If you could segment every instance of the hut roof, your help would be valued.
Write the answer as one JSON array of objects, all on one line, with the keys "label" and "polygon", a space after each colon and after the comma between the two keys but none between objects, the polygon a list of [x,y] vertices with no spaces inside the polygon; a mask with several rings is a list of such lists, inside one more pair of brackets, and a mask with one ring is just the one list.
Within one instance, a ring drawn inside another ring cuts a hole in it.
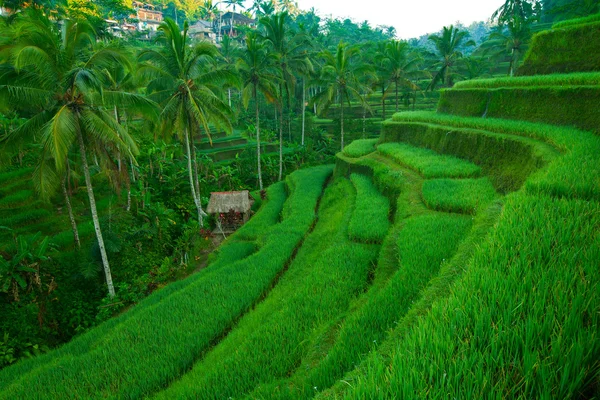
[{"label": "hut roof", "polygon": [[212,192],[208,206],[206,211],[210,214],[221,213],[226,213],[233,209],[236,212],[245,213],[250,210],[253,202],[250,197],[248,189],[243,191],[221,192]]}]

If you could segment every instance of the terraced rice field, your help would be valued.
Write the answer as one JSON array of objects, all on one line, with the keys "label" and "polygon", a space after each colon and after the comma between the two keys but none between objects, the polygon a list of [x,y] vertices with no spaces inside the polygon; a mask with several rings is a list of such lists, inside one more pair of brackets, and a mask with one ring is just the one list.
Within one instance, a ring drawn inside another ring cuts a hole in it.
[{"label": "terraced rice field", "polygon": [[[558,399],[599,398],[600,342],[598,335],[600,319],[600,137],[592,131],[537,122],[505,119],[516,115],[498,109],[495,118],[465,117],[460,111],[473,106],[465,96],[451,114],[430,112],[398,113],[383,124],[380,139],[357,141],[337,156],[336,165],[301,169],[267,190],[267,199],[255,217],[224,243],[207,269],[158,291],[131,310],[82,335],[56,351],[0,371],[0,399],[33,398],[188,398],[192,399],[267,398],[369,399],[374,398],[523,398]],[[480,88],[503,88],[504,80],[476,85]],[[6,202],[19,201],[19,187]],[[441,97],[439,110],[452,112]],[[559,78],[578,83],[582,75]],[[600,93],[600,85],[588,89]]]}]

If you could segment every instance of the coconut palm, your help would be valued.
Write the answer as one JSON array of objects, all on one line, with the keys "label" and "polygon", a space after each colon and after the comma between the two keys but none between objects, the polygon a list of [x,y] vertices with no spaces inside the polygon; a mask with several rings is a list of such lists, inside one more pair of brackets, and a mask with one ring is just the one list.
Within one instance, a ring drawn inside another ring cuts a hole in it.
[{"label": "coconut palm", "polygon": [[275,100],[277,89],[276,83],[279,79],[275,65],[276,59],[273,54],[268,52],[266,46],[260,39],[256,33],[249,33],[246,38],[246,47],[238,62],[238,67],[243,79],[242,101],[247,109],[251,97],[254,101],[255,107],[255,118],[257,149],[257,170],[260,190],[263,189],[261,166],[260,121],[258,92],[262,93],[267,100],[271,102]]},{"label": "coconut palm", "polygon": [[439,60],[434,67],[438,70],[432,80],[429,87],[432,89],[440,82],[448,87],[452,86],[455,73],[458,62],[463,56],[461,50],[463,47],[476,45],[474,41],[467,41],[469,33],[466,31],[461,31],[452,25],[443,28],[441,35],[432,35],[427,39],[434,43],[438,54]]},{"label": "coconut palm", "polygon": [[340,119],[341,123],[340,127],[341,149],[344,150],[344,105],[346,100],[349,104],[351,99],[358,99],[363,105],[365,101],[362,95],[364,91],[363,85],[360,83],[359,78],[365,75],[374,75],[374,71],[370,65],[361,63],[359,57],[359,48],[348,46],[340,41],[335,54],[328,50],[322,51],[321,56],[324,61],[324,65],[321,71],[321,86],[325,89],[315,95],[311,101],[317,104],[320,112],[325,111],[334,102],[339,98],[340,112]]},{"label": "coconut palm", "polygon": [[401,87],[412,90],[420,89],[411,80],[422,73],[418,70],[418,66],[421,61],[419,57],[409,53],[409,46],[407,42],[393,40],[386,43],[384,53],[384,57],[382,61],[384,65],[385,70],[389,71],[388,80],[395,86],[395,102],[396,112],[398,112],[399,106],[399,88]]},{"label": "coconut palm", "polygon": [[487,50],[492,50],[494,56],[509,56],[510,60],[509,64],[508,75],[513,76],[516,69],[523,55],[527,49],[532,35],[530,22],[519,17],[515,16],[507,22],[505,26],[498,26],[490,35],[490,39],[481,46]]},{"label": "coconut palm", "polygon": [[2,52],[9,60],[11,70],[2,75],[0,89],[1,96],[15,107],[21,107],[21,111],[30,115],[28,121],[5,137],[3,141],[8,145],[25,141],[39,141],[42,146],[41,156],[34,175],[34,187],[44,196],[50,196],[59,185],[65,173],[69,150],[78,148],[86,184],[92,217],[110,297],[115,295],[110,268],[98,216],[87,158],[90,153],[97,155],[108,155],[118,152],[132,158],[137,152],[137,146],[127,133],[117,122],[109,110],[113,104],[149,104],[142,96],[103,89],[101,82],[101,70],[119,63],[127,64],[127,60],[119,50],[109,47],[95,49],[95,33],[91,26],[84,22],[65,21],[62,34],[56,31],[55,25],[39,12],[23,12],[12,26],[13,39],[2,47]]},{"label": "coconut palm", "polygon": [[290,118],[289,114],[291,99],[291,93],[294,93],[296,80],[295,73],[304,73],[312,70],[312,65],[305,50],[307,41],[305,35],[297,35],[289,30],[287,23],[288,15],[285,11],[269,17],[261,18],[260,22],[265,30],[264,39],[269,45],[276,56],[280,71],[280,87],[281,103],[280,146],[279,179],[282,179],[282,170],[283,162],[282,158],[283,127],[284,123],[288,123],[288,130],[291,136]]},{"label": "coconut palm", "polygon": [[[241,52],[240,46],[229,36],[225,35],[221,43],[220,49],[220,60],[225,68],[235,73],[236,71],[236,62]],[[227,87],[228,99],[228,104],[230,108],[232,106],[231,97],[231,87]]]},{"label": "coconut palm", "polygon": [[188,24],[184,23],[183,31],[180,31],[174,20],[166,19],[158,28],[160,34],[157,37],[158,49],[147,49],[140,53],[139,60],[142,64],[139,68],[140,75],[150,81],[147,86],[148,96],[162,106],[162,111],[160,116],[162,133],[169,135],[175,133],[183,143],[187,158],[187,165],[190,188],[198,216],[200,226],[204,225],[205,213],[201,204],[200,189],[194,139],[202,128],[210,140],[209,122],[231,133],[232,128],[230,120],[232,110],[221,99],[218,92],[221,86],[238,82],[235,75],[229,71],[215,68],[214,61],[219,52],[213,44],[203,42],[190,47],[187,40]]}]

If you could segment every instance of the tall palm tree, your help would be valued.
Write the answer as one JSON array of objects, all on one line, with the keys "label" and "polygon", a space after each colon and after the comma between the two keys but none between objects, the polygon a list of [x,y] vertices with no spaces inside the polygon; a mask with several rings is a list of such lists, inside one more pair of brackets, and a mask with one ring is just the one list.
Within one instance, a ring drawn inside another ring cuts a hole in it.
[{"label": "tall palm tree", "polygon": [[220,86],[237,82],[236,76],[230,71],[215,68],[214,61],[218,56],[218,51],[213,44],[202,42],[191,48],[187,41],[188,23],[184,22],[184,28],[181,32],[173,20],[167,19],[158,27],[160,34],[156,37],[160,48],[141,51],[139,61],[143,63],[138,69],[141,76],[150,80],[147,86],[148,96],[163,107],[160,117],[163,134],[176,134],[183,143],[187,158],[187,165],[190,188],[198,216],[200,226],[204,225],[205,213],[201,204],[197,162],[195,155],[194,137],[199,134],[202,128],[210,140],[209,122],[231,133],[232,128],[230,120],[232,114],[231,110],[219,95]]},{"label": "tall palm tree", "polygon": [[[235,73],[236,71],[236,62],[239,57],[241,50],[237,42],[235,42],[229,35],[225,35],[221,43],[220,52],[220,60],[223,64],[225,68]],[[232,106],[231,97],[231,87],[227,87],[228,97],[228,104],[230,108]]]},{"label": "tall palm tree", "polygon": [[420,74],[418,70],[418,65],[421,60],[420,58],[409,53],[409,46],[407,42],[393,40],[386,43],[383,62],[389,72],[389,81],[395,86],[395,102],[396,112],[398,112],[399,106],[399,88],[402,87],[412,90],[418,90],[418,87],[413,83],[412,79]]},{"label": "tall palm tree", "polygon": [[282,168],[283,164],[282,155],[283,127],[286,122],[289,130],[291,135],[290,118],[289,112],[291,100],[290,96],[294,91],[296,80],[295,73],[307,72],[312,70],[312,65],[305,51],[306,43],[306,37],[303,35],[297,35],[293,32],[291,32],[287,23],[288,15],[285,11],[269,17],[264,17],[259,21],[265,30],[264,39],[270,46],[274,54],[276,55],[280,70],[280,77],[281,113],[280,136],[280,146],[279,179],[282,179]]},{"label": "tall palm tree", "polygon": [[247,109],[251,97],[254,101],[255,105],[256,137],[257,145],[257,170],[260,190],[263,189],[261,166],[260,121],[258,92],[262,93],[267,100],[271,102],[275,101],[277,91],[277,87],[276,83],[279,78],[275,66],[276,59],[273,54],[268,52],[265,45],[256,33],[249,33],[246,38],[246,49],[242,54],[238,62],[238,66],[243,80],[243,86],[242,97],[244,105]]},{"label": "tall palm tree", "polygon": [[448,87],[452,86],[456,68],[459,60],[464,56],[461,50],[463,47],[476,45],[472,40],[467,41],[469,33],[466,31],[461,31],[452,25],[448,27],[443,27],[442,35],[430,35],[428,39],[435,45],[438,54],[439,60],[435,66],[437,71],[430,84],[430,89],[432,89],[440,82]]},{"label": "tall palm tree", "polygon": [[493,56],[504,56],[508,55],[510,59],[508,73],[509,76],[513,76],[516,69],[523,55],[527,50],[532,34],[530,24],[532,23],[517,16],[513,16],[505,25],[498,26],[490,35],[490,39],[480,46],[485,49],[494,51]]},{"label": "tall palm tree", "polygon": [[37,191],[45,196],[50,196],[60,184],[60,179],[65,173],[68,153],[73,148],[78,148],[85,179],[93,222],[102,260],[108,290],[111,297],[115,295],[110,268],[99,221],[87,157],[90,152],[102,155],[117,152],[133,157],[137,152],[137,146],[128,134],[117,122],[109,110],[113,104],[148,104],[147,100],[138,95],[106,90],[101,85],[100,71],[117,63],[127,63],[127,59],[116,49],[105,47],[98,50],[94,49],[95,33],[91,26],[83,22],[65,21],[62,35],[57,32],[53,23],[39,12],[24,12],[13,25],[13,39],[1,49],[4,55],[8,53],[12,71],[3,75],[0,84],[0,94],[16,107],[25,108],[31,117],[26,122],[2,140],[8,144],[20,141],[39,140],[42,146],[41,157],[34,174],[34,185]]},{"label": "tall palm tree", "polygon": [[358,99],[363,105],[366,101],[362,95],[364,91],[363,85],[359,82],[359,77],[366,75],[373,75],[373,69],[370,65],[361,63],[358,56],[359,48],[348,46],[340,41],[335,54],[328,50],[322,51],[321,56],[324,60],[324,65],[321,71],[321,79],[323,90],[315,95],[311,101],[317,104],[320,111],[321,112],[329,108],[332,103],[339,99],[341,124],[340,127],[341,149],[344,150],[344,106],[346,100],[349,104],[351,99]]}]

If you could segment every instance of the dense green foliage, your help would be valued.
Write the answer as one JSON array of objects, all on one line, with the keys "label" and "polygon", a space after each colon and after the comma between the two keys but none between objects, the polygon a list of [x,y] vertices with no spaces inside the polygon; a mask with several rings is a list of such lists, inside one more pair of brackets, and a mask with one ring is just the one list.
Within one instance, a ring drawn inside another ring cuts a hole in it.
[{"label": "dense green foliage", "polygon": [[377,151],[416,171],[426,178],[452,177],[450,178],[471,177],[477,176],[482,172],[479,167],[465,160],[462,160],[456,157],[438,154],[433,151],[399,143],[386,143],[378,145]]},{"label": "dense green foliage", "polygon": [[531,46],[525,57],[523,64],[517,72],[521,75],[528,75],[592,71],[597,71],[600,64],[600,52],[597,38],[600,33],[600,22],[572,25],[540,32],[533,37]]},{"label": "dense green foliage", "polygon": [[362,175],[352,174],[350,178],[356,190],[356,199],[351,219],[348,228],[348,232],[351,240],[369,243],[381,243],[388,233],[389,225],[389,216],[390,208],[388,199],[379,193],[370,178]]},{"label": "dense green foliage", "polygon": [[594,14],[584,17],[571,19],[564,21],[558,22],[552,25],[552,28],[555,29],[563,28],[590,23],[600,22],[600,14]]}]

